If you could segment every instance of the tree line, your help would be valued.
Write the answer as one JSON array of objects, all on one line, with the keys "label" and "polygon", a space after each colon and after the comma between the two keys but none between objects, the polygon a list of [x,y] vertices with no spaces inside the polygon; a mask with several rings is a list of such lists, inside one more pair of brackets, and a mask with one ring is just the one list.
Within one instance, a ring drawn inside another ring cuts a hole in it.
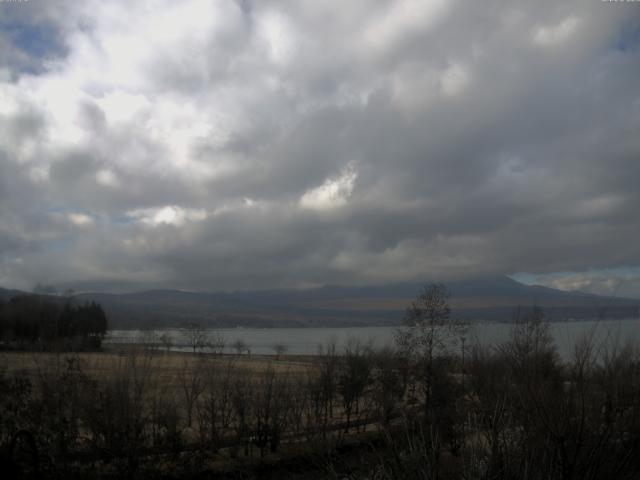
[{"label": "tree line", "polygon": [[49,349],[58,347],[71,350],[82,349],[99,349],[108,328],[108,320],[103,308],[95,302],[76,304],[72,298],[62,299],[36,295],[22,295],[13,297],[6,301],[0,300],[0,347],[7,349]]}]

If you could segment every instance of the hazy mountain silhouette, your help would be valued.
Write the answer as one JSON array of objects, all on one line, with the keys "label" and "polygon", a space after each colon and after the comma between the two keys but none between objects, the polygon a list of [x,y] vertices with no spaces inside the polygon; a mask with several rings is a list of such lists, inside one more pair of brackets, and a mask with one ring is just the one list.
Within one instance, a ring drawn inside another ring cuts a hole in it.
[{"label": "hazy mountain silhouette", "polygon": [[[405,309],[421,290],[426,283],[405,282],[385,285],[360,287],[330,286],[300,290],[290,289],[205,293],[171,290],[152,290],[123,294],[87,293],[76,295],[75,299],[81,302],[93,300],[101,304],[109,317],[111,326],[117,328],[140,328],[156,326],[180,326],[193,321],[209,326],[231,327],[320,326],[390,325],[401,323]],[[451,292],[452,315],[468,320],[508,321],[514,318],[514,313],[519,307],[524,309],[540,305],[551,320],[636,317],[639,313],[640,300],[564,291],[546,287],[525,285],[505,276],[496,276],[454,281],[447,284]],[[24,291],[0,289],[0,298],[7,299]]]},{"label": "hazy mountain silhouette", "polygon": [[[153,290],[123,294],[88,293],[76,296],[80,301],[94,300],[103,305],[111,319],[111,325],[118,327],[179,326],[191,320],[208,326],[237,327],[384,325],[399,324],[406,308],[423,287],[424,283],[404,282],[385,285],[361,287],[329,286],[300,290],[291,289],[206,293],[191,292],[176,290]],[[545,287],[524,285],[506,276],[495,276],[450,282],[452,315],[469,320],[510,321],[518,307],[526,309],[536,305],[543,308],[551,320],[594,318],[610,318],[633,317],[638,315],[640,300],[563,291]]]}]

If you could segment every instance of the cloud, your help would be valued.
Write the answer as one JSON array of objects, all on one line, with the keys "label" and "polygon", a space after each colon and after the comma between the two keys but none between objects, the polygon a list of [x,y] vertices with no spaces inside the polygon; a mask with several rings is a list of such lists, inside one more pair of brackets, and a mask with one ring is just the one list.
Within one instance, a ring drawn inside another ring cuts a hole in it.
[{"label": "cloud", "polygon": [[640,287],[640,269],[624,267],[624,268],[603,269],[595,271],[594,270],[582,272],[558,272],[553,274],[536,276],[531,282],[546,286],[568,291],[575,291],[625,297],[636,297]]},{"label": "cloud", "polygon": [[578,18],[571,16],[554,25],[542,26],[536,28],[533,40],[535,44],[545,47],[552,47],[562,43],[571,37],[575,32],[579,26],[580,22]]},{"label": "cloud", "polygon": [[[395,280],[525,272],[535,276],[573,271],[562,287],[581,281],[576,275],[640,265],[638,206],[640,108],[637,87],[640,51],[632,33],[639,29],[636,5],[550,1],[542,8],[519,2],[353,2],[149,1],[0,2],[0,285],[29,287],[39,281],[74,288],[129,289],[161,286],[208,290],[341,283],[362,284]],[[607,281],[593,281],[587,288],[607,292]],[[640,297],[640,286],[627,292]]]},{"label": "cloud", "polygon": [[340,175],[334,178],[327,179],[322,185],[307,191],[303,194],[300,200],[300,207],[317,210],[332,210],[346,205],[353,192],[355,182],[357,178],[357,172],[354,166],[349,164]]},{"label": "cloud", "polygon": [[88,215],[80,213],[69,213],[68,216],[70,222],[77,226],[86,226],[91,225],[95,222],[92,217]]},{"label": "cloud", "polygon": [[200,209],[186,209],[176,206],[167,206],[160,208],[135,210],[127,213],[128,216],[150,226],[169,225],[182,226],[188,221],[201,221],[207,218],[207,211]]},{"label": "cloud", "polygon": [[379,10],[372,21],[366,26],[364,36],[367,46],[387,52],[395,50],[400,42],[408,36],[431,28],[446,12],[448,2],[441,0],[416,1],[412,0],[401,0],[401,1],[389,3]]}]

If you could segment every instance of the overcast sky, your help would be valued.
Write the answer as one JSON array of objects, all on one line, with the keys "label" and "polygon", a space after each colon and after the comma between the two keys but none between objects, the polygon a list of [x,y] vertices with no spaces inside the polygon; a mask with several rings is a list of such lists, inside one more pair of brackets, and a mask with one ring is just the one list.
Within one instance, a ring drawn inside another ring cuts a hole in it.
[{"label": "overcast sky", "polygon": [[640,297],[640,2],[564,1],[260,1],[0,0],[0,286],[30,289],[36,281],[79,290],[125,291],[159,287],[206,290],[372,284],[396,281],[506,274],[530,283]]}]

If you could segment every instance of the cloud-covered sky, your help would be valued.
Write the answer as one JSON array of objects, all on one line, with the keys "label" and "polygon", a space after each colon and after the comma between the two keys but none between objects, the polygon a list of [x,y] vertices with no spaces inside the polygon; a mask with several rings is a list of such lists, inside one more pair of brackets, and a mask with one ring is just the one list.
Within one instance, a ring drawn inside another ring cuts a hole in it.
[{"label": "cloud-covered sky", "polygon": [[176,1],[25,0],[0,3],[0,285],[30,289],[37,281],[80,290],[130,290],[155,287],[207,290],[313,286],[327,283],[356,284],[500,274],[564,288],[640,296],[640,3],[587,1],[321,1],[180,0]]}]

